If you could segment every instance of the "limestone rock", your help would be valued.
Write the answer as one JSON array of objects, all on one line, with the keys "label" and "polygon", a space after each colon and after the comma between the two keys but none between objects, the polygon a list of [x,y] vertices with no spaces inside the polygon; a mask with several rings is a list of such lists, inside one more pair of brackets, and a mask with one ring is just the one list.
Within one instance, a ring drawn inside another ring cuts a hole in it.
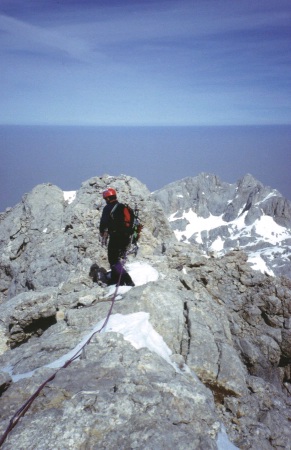
[{"label": "limestone rock", "polygon": [[[24,197],[21,203],[0,217],[0,280],[1,286],[0,313],[0,439],[14,414],[45,381],[49,380],[3,444],[3,449],[21,448],[52,449],[97,449],[136,448],[219,449],[219,434],[224,425],[231,441],[240,449],[290,449],[291,435],[290,427],[291,357],[290,353],[291,307],[291,283],[289,278],[272,277],[251,269],[246,252],[236,250],[220,256],[211,252],[207,254],[194,243],[178,242],[160,205],[138,180],[126,176],[114,177],[103,175],[84,182],[72,202],[66,201],[61,190],[53,185],[41,185]],[[139,204],[141,221],[144,225],[137,258],[128,257],[128,265],[139,262],[140,271],[149,266],[158,273],[158,278],[130,289],[120,290],[111,314],[125,318],[132,314],[149,314],[149,322],[169,352],[166,358],[145,340],[143,345],[136,347],[120,332],[92,333],[100,322],[104,321],[112,306],[108,288],[95,284],[89,275],[92,262],[107,267],[106,249],[101,246],[98,237],[98,225],[102,208],[100,199],[103,188],[111,185],[116,187],[120,201]],[[215,176],[202,176],[199,184],[190,179],[180,184],[177,192],[173,189],[162,193],[163,202],[174,202],[175,211],[182,211],[186,203],[190,209],[195,199],[201,217],[223,213],[231,220],[242,205],[233,198],[233,204],[227,203],[237,188],[223,183]],[[237,187],[245,203],[248,220],[255,220],[254,202],[261,201],[268,191],[251,177],[245,177]],[[276,207],[281,218],[288,218],[288,208],[279,202]],[[73,361],[69,360],[84,341],[88,343]]]}]

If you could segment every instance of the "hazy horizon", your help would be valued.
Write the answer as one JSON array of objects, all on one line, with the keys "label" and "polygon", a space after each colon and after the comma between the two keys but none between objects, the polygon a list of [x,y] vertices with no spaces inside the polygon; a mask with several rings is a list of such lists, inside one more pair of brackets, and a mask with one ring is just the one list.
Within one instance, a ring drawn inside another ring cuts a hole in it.
[{"label": "hazy horizon", "polygon": [[225,182],[234,183],[248,172],[266,186],[276,189],[286,198],[291,199],[291,187],[290,178],[291,156],[290,148],[291,136],[291,125],[279,126],[248,126],[144,127],[74,127],[52,126],[0,126],[0,152],[1,160],[0,177],[1,181],[0,198],[0,212],[17,204],[25,193],[30,192],[37,184],[53,183],[63,190],[78,190],[83,182],[94,176],[127,174],[136,178],[147,186],[150,191],[159,189],[170,183],[189,176],[193,177],[202,172],[213,173]]}]

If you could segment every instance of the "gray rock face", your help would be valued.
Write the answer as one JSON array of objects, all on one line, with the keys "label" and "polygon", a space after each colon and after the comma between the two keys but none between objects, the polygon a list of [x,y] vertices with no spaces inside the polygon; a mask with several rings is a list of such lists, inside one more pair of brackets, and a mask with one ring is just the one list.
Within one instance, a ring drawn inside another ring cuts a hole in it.
[{"label": "gray rock face", "polygon": [[163,241],[172,240],[173,236],[170,228],[160,206],[153,202],[149,202],[150,194],[146,187],[136,180],[125,176],[118,178],[106,176],[93,178],[84,183],[78,192],[74,201],[69,204],[65,201],[63,193],[57,186],[47,185],[39,185],[23,199],[22,203],[13,208],[10,213],[0,216],[0,248],[1,290],[2,296],[10,298],[21,292],[59,286],[61,282],[69,280],[74,273],[87,272],[88,267],[97,259],[106,262],[106,252],[101,246],[99,242],[97,225],[99,224],[102,207],[102,192],[110,183],[114,185],[118,192],[120,201],[125,201],[133,205],[137,203],[140,209],[142,222],[146,222],[147,226],[142,235],[142,252],[151,254],[154,248],[160,248]]},{"label": "gray rock face", "polygon": [[178,239],[196,244],[206,252],[215,252],[221,255],[235,248],[239,248],[245,251],[254,267],[271,275],[284,275],[291,278],[291,254],[290,250],[291,228],[291,203],[275,190],[264,186],[249,174],[244,177],[235,184],[229,184],[222,182],[214,175],[202,173],[196,177],[188,178],[169,184],[162,189],[153,193],[153,198],[160,202]]},{"label": "gray rock face", "polygon": [[[207,448],[216,449],[214,437],[217,432],[216,414],[211,394],[201,383],[188,376],[180,375],[168,364],[156,355],[145,349],[136,350],[119,335],[107,333],[100,335],[87,347],[86,358],[78,361],[59,374],[36,401],[31,412],[24,417],[17,432],[14,431],[4,448],[14,448],[18,446],[20,435],[22,447],[43,449],[54,448],[94,448],[98,449],[131,448],[169,448],[173,445],[177,448]],[[197,416],[203,418],[206,424],[200,424]],[[20,388],[24,389],[27,382],[23,382]],[[41,381],[39,376],[34,383]],[[6,391],[3,398],[5,404]],[[41,426],[42,433],[38,433]]]},{"label": "gray rock face", "polygon": [[[142,184],[128,176],[113,177],[105,176],[93,178],[84,183],[72,203],[67,203],[60,188],[47,185],[37,187],[16,207],[3,215],[0,224],[1,255],[0,350],[0,439],[14,414],[45,381],[51,378],[3,443],[3,449],[27,448],[44,449],[189,449],[222,449],[220,429],[224,423],[229,439],[240,449],[291,449],[290,413],[291,369],[291,281],[286,277],[270,277],[250,268],[245,252],[233,251],[219,258],[206,257],[198,246],[177,241],[161,208]],[[109,323],[107,332],[97,333],[88,341],[99,322],[103,324],[111,304],[108,289],[92,281],[88,273],[93,262],[107,267],[106,251],[99,242],[97,228],[101,212],[100,192],[109,184],[117,188],[120,200],[139,204],[141,221],[144,225],[137,258],[129,256],[127,266],[137,278],[150,268],[159,274],[155,282],[146,280],[131,289],[120,290],[121,298],[116,299],[111,317],[120,324],[131,323],[135,314],[147,315],[155,333],[141,325],[144,340],[138,347],[120,327],[116,332]],[[203,191],[209,186],[229,194],[228,188],[216,178],[206,179]],[[64,364],[75,352],[81,342],[89,342],[76,359],[65,368]],[[160,341],[169,351],[166,356],[155,349]],[[224,212],[213,202],[211,214]],[[208,205],[205,201],[203,215],[207,216]]]}]

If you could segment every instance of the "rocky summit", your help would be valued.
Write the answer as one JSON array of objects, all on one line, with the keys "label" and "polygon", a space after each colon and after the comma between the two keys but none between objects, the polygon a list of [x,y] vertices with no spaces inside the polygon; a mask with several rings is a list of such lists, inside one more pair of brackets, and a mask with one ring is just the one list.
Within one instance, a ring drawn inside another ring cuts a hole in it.
[{"label": "rocky summit", "polygon": [[[182,450],[291,449],[291,281],[287,267],[280,274],[273,263],[272,272],[255,270],[249,261],[248,245],[260,245],[259,222],[269,218],[281,240],[280,265],[287,252],[290,205],[277,192],[268,190],[247,175],[236,187],[222,183],[215,177],[203,174],[196,179],[184,180],[153,194],[138,180],[124,175],[117,177],[105,175],[85,181],[78,191],[68,193],[51,184],[38,185],[13,208],[0,215],[0,445],[4,449],[110,449],[178,449]],[[135,283],[135,287],[109,287],[91,275],[93,263],[108,269],[106,249],[99,240],[98,226],[103,206],[101,193],[108,185],[117,189],[119,201],[138,206],[143,227],[137,256],[129,254],[125,263]],[[207,220],[211,216],[221,221],[220,226],[202,230],[201,219]],[[239,219],[250,229],[244,242],[238,223]],[[195,215],[197,227],[191,222],[189,214]]]}]

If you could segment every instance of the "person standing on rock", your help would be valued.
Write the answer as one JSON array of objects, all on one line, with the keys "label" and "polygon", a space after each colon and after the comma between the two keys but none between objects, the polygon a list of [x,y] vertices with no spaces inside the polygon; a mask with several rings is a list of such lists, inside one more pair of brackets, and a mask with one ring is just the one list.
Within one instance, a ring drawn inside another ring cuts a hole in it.
[{"label": "person standing on rock", "polygon": [[108,249],[108,259],[111,269],[111,282],[115,284],[120,278],[120,285],[134,286],[133,280],[123,266],[121,259],[125,257],[126,251],[130,243],[131,235],[127,230],[119,226],[118,220],[114,219],[118,212],[123,211],[124,205],[118,202],[115,189],[108,187],[103,193],[103,198],[107,202],[103,210],[100,222],[99,229],[102,239],[106,241],[109,236]]}]

